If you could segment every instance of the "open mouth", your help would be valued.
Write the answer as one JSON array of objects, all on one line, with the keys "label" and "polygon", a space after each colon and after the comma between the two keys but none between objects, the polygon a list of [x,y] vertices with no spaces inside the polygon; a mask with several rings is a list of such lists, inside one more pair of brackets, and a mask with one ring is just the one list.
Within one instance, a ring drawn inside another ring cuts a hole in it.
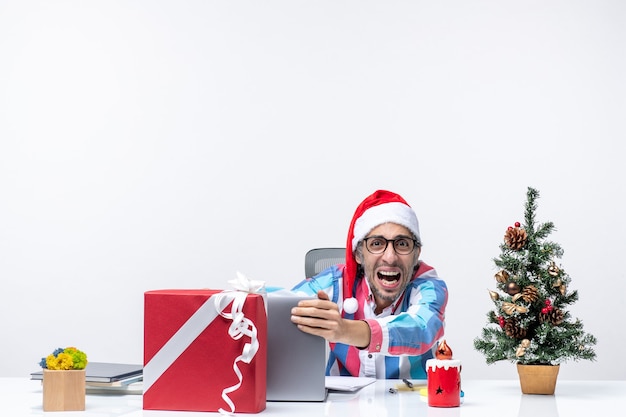
[{"label": "open mouth", "polygon": [[378,281],[379,281],[383,288],[394,289],[400,284],[401,274],[397,272],[387,271],[379,271],[377,274]]}]

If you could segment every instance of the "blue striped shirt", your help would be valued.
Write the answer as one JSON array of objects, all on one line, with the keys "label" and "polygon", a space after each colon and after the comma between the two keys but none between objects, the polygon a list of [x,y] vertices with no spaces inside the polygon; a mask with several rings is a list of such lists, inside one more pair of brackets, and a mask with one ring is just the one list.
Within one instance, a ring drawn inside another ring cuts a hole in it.
[{"label": "blue striped shirt", "polygon": [[[342,313],[344,318],[365,320],[369,324],[371,331],[370,345],[363,349],[339,343],[331,343],[326,375],[370,376],[382,379],[426,379],[425,363],[433,356],[437,341],[442,338],[444,330],[445,309],[448,298],[448,291],[445,282],[439,278],[433,268],[422,262],[416,275],[398,300],[378,314],[374,314],[375,304],[374,299],[366,279],[360,279],[357,283],[353,295],[357,300],[359,308],[355,314]],[[337,265],[329,268],[312,278],[304,280],[293,288],[294,292],[312,295],[323,289],[342,311],[343,298],[342,287],[344,265]]]}]

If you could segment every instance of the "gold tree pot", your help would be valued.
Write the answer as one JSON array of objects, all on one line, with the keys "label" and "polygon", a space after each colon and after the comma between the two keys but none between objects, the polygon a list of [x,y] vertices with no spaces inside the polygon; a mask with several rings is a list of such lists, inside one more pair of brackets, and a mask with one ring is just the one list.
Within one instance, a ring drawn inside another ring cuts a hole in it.
[{"label": "gold tree pot", "polygon": [[529,365],[517,364],[517,369],[519,377],[521,388],[523,394],[531,394],[554,395],[560,365]]}]

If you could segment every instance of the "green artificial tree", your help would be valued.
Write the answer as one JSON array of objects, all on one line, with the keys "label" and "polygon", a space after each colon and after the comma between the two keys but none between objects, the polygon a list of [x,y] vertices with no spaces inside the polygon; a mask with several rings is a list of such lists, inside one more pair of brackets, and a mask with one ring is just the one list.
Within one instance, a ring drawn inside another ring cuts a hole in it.
[{"label": "green artificial tree", "polygon": [[501,255],[493,260],[499,270],[495,275],[497,291],[488,291],[495,308],[487,313],[487,326],[482,329],[482,334],[474,340],[474,348],[485,355],[487,365],[503,360],[526,365],[557,365],[571,359],[596,360],[593,348],[597,339],[592,335],[584,332],[582,321],[572,318],[566,307],[578,301],[578,291],[569,289],[571,278],[555,260],[562,257],[563,251],[559,244],[546,240],[555,228],[552,222],[535,224],[535,214],[539,192],[529,186],[525,208],[524,225],[517,222],[506,230],[503,241],[500,245]]}]

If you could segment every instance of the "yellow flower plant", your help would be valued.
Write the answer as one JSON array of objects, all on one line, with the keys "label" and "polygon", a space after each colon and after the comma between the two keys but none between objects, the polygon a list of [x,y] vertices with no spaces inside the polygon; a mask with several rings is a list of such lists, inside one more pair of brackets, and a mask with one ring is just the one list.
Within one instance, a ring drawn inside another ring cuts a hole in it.
[{"label": "yellow flower plant", "polygon": [[57,348],[53,353],[41,359],[40,366],[45,369],[56,370],[77,370],[84,369],[88,363],[86,354],[74,347],[66,347],[65,349],[61,348]]}]

